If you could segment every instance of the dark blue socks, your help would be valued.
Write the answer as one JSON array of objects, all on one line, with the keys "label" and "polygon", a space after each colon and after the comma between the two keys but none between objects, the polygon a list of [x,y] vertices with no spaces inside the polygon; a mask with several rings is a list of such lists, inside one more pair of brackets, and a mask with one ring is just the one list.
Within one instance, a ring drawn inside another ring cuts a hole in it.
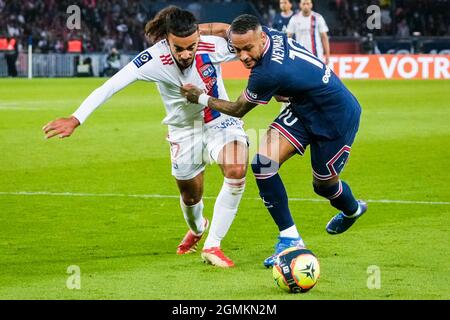
[{"label": "dark blue socks", "polygon": [[278,163],[262,155],[256,154],[252,161],[252,169],[259,189],[259,193],[266,207],[269,211],[273,219],[277,225],[280,231],[284,230],[294,225],[294,222],[288,206],[288,197],[283,183],[278,173],[279,165]]},{"label": "dark blue socks", "polygon": [[344,181],[340,180],[337,184],[330,186],[318,186],[314,185],[314,190],[317,194],[326,198],[330,200],[331,205],[344,213],[344,214],[349,216],[355,213],[358,209],[358,203],[354,197],[352,193],[350,188]]}]

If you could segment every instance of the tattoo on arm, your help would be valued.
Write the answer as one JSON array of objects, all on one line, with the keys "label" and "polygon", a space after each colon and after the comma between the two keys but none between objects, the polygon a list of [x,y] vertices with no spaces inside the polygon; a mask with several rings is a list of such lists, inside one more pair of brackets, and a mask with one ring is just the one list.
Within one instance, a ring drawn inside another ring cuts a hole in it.
[{"label": "tattoo on arm", "polygon": [[220,99],[213,97],[209,98],[208,102],[208,106],[213,109],[231,116],[237,117],[241,118],[257,105],[253,103],[248,102],[242,94],[236,102],[232,102]]}]

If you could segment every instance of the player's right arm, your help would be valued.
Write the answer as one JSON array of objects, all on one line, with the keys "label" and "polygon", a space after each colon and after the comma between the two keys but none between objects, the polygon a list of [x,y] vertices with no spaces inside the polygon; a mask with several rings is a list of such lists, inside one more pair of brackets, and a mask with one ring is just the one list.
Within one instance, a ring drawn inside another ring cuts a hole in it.
[{"label": "player's right arm", "polygon": [[191,103],[200,104],[207,106],[213,109],[228,115],[240,118],[242,117],[255,107],[258,104],[256,103],[249,102],[243,93],[235,102],[220,99],[206,95],[203,90],[191,84],[187,84],[181,87],[181,92]]},{"label": "player's right arm", "polygon": [[[150,52],[144,51],[107,81],[100,87],[95,90],[87,97],[76,111],[69,118],[59,118],[48,123],[43,128],[44,133],[48,139],[58,135],[61,138],[70,137],[75,130],[75,129],[85,121],[95,110],[109,99],[113,95],[135,81],[140,79],[150,81],[155,81],[156,78],[148,75],[156,72],[151,71],[156,67],[152,67],[151,63],[144,65],[152,59]],[[148,54],[147,59],[145,59],[145,54]],[[145,61],[142,58],[144,57]]]},{"label": "player's right arm", "polygon": [[225,23],[201,23],[203,24],[199,24],[199,30],[201,35],[209,35],[223,37],[221,38],[227,39],[228,37],[228,31],[230,27],[230,25]]},{"label": "player's right arm", "polygon": [[131,71],[128,65],[127,65],[107,81],[103,85],[92,92],[83,102],[80,106],[73,114],[73,115],[67,118],[59,118],[50,122],[43,127],[43,130],[47,139],[51,138],[57,135],[61,138],[69,137],[75,130],[81,124],[101,105],[105,102],[114,94],[138,79],[136,74]]},{"label": "player's right arm", "polygon": [[209,96],[201,89],[191,84],[183,85],[180,89],[181,94],[186,97],[189,102],[206,106],[228,115],[240,118],[242,117],[259,104],[268,104],[272,97],[277,93],[279,86],[278,78],[267,75],[270,70],[266,72],[256,71],[253,69],[248,81],[247,87],[235,102],[228,101]]}]

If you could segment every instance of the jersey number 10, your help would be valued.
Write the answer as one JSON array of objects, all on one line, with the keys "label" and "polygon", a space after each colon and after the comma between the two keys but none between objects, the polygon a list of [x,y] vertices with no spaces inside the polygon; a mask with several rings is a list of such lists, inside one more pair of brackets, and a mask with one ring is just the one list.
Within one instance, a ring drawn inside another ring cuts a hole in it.
[{"label": "jersey number 10", "polygon": [[288,38],[289,50],[289,57],[294,61],[296,57],[304,60],[320,68],[321,69],[323,69],[324,64],[318,60],[318,59],[309,52],[306,50],[298,46],[296,41],[292,38]]},{"label": "jersey number 10", "polygon": [[328,83],[331,76],[331,71],[329,67],[319,60],[309,52],[306,50],[298,46],[296,41],[291,38],[288,38],[289,50],[289,57],[293,60],[295,60],[295,58],[299,58],[304,60],[316,66],[322,70],[325,66],[325,73],[322,78],[323,83],[327,84]]}]

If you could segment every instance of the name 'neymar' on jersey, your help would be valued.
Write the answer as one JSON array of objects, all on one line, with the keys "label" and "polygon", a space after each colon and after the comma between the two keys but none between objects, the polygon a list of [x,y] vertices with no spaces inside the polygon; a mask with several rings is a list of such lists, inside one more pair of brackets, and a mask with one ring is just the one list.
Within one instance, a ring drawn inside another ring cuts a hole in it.
[{"label": "name 'neymar' on jersey", "polygon": [[359,120],[361,108],[357,100],[330,68],[297,42],[284,34],[275,30],[263,26],[263,30],[269,38],[265,45],[263,56],[252,69],[244,95],[249,102],[260,104],[267,104],[274,95],[289,97],[290,107],[295,115],[301,120],[309,131],[316,136],[332,139],[342,136],[347,131],[348,126]]}]

